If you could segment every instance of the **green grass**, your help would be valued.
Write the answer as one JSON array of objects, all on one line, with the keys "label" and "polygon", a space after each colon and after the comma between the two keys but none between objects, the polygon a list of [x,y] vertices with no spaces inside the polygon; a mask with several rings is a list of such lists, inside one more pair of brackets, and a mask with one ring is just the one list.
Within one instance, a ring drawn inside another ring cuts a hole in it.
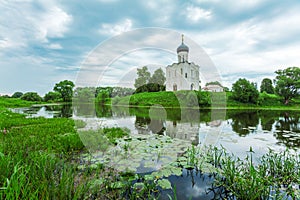
[{"label": "green grass", "polygon": [[40,104],[44,102],[34,102],[22,100],[18,98],[10,98],[0,97],[0,110],[2,106],[2,110],[3,108],[7,108],[24,107],[28,107],[35,104]]},{"label": "green grass", "polygon": [[[71,164],[68,160],[71,154],[84,149],[84,147],[74,128],[74,122],[70,119],[56,119],[34,118],[27,118],[23,115],[12,113],[2,107],[0,114],[0,187],[0,199],[76,199],[77,196],[80,196],[81,189],[76,190],[74,176],[76,170],[76,166]],[[83,185],[79,187],[85,188]]]},{"label": "green grass", "polygon": [[214,186],[217,187],[224,187],[223,195],[227,198],[224,199],[243,199],[247,200],[266,199],[294,199],[300,199],[300,161],[300,154],[287,150],[280,152],[275,152],[271,150],[261,157],[254,159],[255,153],[251,147],[248,152],[247,157],[243,159],[239,158],[234,155],[229,153],[225,148],[209,147],[200,149],[196,147],[189,149],[184,156],[186,158],[181,160],[180,164],[188,169],[193,168],[203,173],[210,173],[215,177]]},{"label": "green grass", "polygon": [[189,107],[195,107],[196,103],[194,102],[196,96],[198,104],[200,108],[211,108],[212,105],[215,108],[222,108],[226,107],[228,109],[268,109],[272,108],[277,109],[281,109],[295,110],[300,109],[300,98],[295,98],[291,100],[289,105],[284,105],[282,98],[274,94],[260,93],[259,99],[257,104],[247,103],[243,103],[233,100],[231,92],[223,93],[217,93],[186,91],[168,92],[164,91],[162,92],[151,92],[139,93],[124,97],[116,97],[112,99],[112,104],[114,105],[138,107],[149,107],[155,105],[160,105],[166,108],[170,108]]},{"label": "green grass", "polygon": [[[95,169],[88,166],[83,172],[79,167],[80,161],[77,160],[77,153],[88,152],[75,128],[75,123],[72,119],[64,118],[44,119],[46,118],[27,118],[23,115],[11,112],[5,107],[27,106],[33,103],[17,100],[5,99],[0,106],[0,199],[60,199],[64,200],[71,199],[121,199],[126,196],[130,199],[135,199],[142,194],[132,189],[132,182],[134,175],[125,175],[108,168],[103,168],[103,165],[97,165]],[[115,143],[117,138],[128,135],[128,131],[118,128],[105,128],[101,131],[104,137],[111,143]],[[147,189],[143,189],[144,193],[142,196],[152,195],[151,188],[147,182]],[[76,121],[77,128],[85,126],[85,123],[81,121]]]}]

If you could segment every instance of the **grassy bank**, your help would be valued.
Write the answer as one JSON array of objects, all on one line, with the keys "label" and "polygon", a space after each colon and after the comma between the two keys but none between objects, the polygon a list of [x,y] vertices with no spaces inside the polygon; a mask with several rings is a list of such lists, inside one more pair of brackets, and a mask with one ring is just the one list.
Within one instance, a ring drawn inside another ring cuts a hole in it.
[{"label": "grassy bank", "polygon": [[35,102],[22,100],[18,98],[12,98],[0,97],[0,109],[7,108],[25,107],[27,107],[31,106],[35,104],[41,104],[44,102]]},{"label": "grassy bank", "polygon": [[217,93],[190,91],[186,91],[168,92],[164,91],[162,92],[151,92],[139,93],[124,97],[116,97],[112,99],[112,104],[115,105],[125,106],[142,107],[149,107],[155,105],[160,105],[166,108],[186,107],[215,108],[240,109],[263,109],[296,110],[300,109],[300,98],[292,99],[288,105],[284,105],[282,98],[276,95],[272,94],[260,93],[259,99],[257,104],[247,103],[243,103],[233,100],[231,92],[221,93]]}]

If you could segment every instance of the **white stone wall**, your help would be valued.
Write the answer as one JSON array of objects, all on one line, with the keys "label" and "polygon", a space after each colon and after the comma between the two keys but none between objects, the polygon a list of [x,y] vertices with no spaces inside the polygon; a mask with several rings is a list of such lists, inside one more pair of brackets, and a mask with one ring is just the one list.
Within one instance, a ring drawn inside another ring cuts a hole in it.
[{"label": "white stone wall", "polygon": [[[192,63],[182,62],[184,63],[174,63],[171,65],[167,66],[166,71],[166,91],[174,91],[174,85],[177,85],[177,91],[180,90],[199,90],[199,66]],[[193,87],[190,86],[194,85],[193,86]]]},{"label": "white stone wall", "polygon": [[223,92],[224,91],[223,87],[222,87],[218,85],[209,85],[205,87],[204,90],[212,92]]}]

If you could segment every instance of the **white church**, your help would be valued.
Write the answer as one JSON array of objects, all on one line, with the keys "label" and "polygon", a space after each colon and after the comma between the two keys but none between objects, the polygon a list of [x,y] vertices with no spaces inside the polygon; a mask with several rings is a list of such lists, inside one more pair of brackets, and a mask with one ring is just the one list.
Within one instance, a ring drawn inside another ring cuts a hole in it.
[{"label": "white church", "polygon": [[168,65],[166,68],[166,91],[190,90],[199,90],[199,86],[200,82],[199,77],[199,71],[200,67],[192,62],[188,61],[189,48],[188,46],[184,44],[184,37],[182,34],[182,41],[181,45],[177,48],[178,62],[179,63],[173,63],[172,65]]}]

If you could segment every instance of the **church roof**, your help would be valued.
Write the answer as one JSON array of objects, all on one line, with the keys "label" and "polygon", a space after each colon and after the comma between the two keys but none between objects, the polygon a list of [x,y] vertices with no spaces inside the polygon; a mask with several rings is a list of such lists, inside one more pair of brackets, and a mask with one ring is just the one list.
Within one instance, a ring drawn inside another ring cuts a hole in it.
[{"label": "church roof", "polygon": [[189,52],[189,47],[188,46],[184,44],[184,35],[182,35],[182,43],[177,49],[177,53],[182,52],[180,51],[184,51]]},{"label": "church roof", "polygon": [[182,51],[190,52],[189,51],[189,47],[182,42],[182,43],[177,49],[177,53],[181,52]]}]

